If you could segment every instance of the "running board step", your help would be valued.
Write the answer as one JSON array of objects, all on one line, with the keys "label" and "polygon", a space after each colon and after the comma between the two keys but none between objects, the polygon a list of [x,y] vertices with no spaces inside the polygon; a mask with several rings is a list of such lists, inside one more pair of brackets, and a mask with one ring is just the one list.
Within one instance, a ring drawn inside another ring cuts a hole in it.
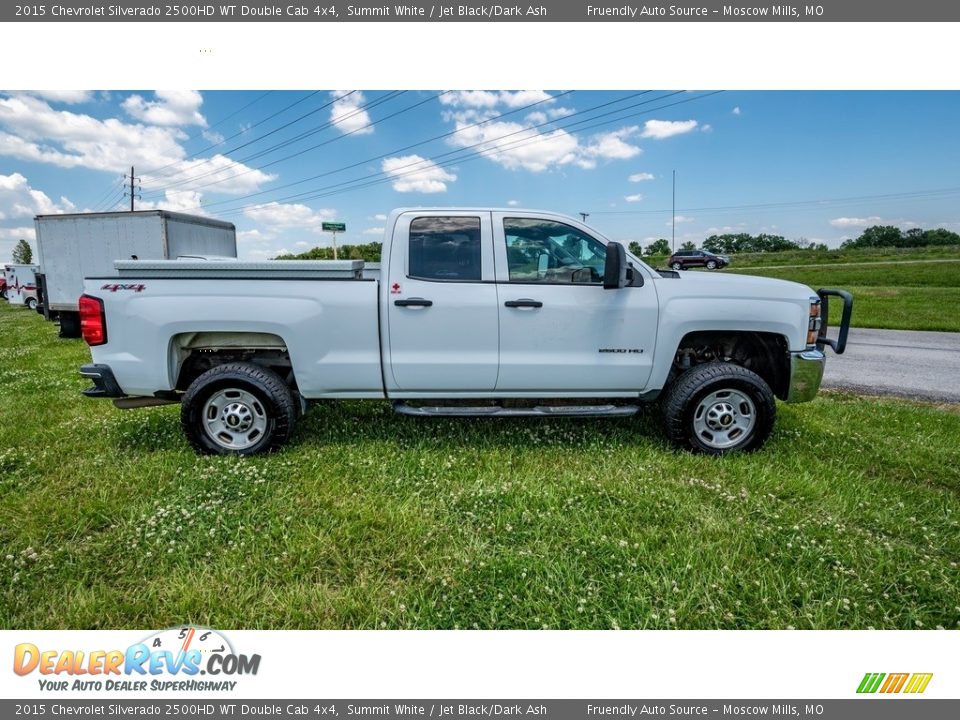
[{"label": "running board step", "polygon": [[411,406],[402,402],[396,402],[393,407],[396,413],[410,416],[451,417],[592,417],[596,416],[611,417],[620,417],[633,415],[639,411],[639,405],[575,405],[537,406],[530,408],[506,408],[499,406]]}]

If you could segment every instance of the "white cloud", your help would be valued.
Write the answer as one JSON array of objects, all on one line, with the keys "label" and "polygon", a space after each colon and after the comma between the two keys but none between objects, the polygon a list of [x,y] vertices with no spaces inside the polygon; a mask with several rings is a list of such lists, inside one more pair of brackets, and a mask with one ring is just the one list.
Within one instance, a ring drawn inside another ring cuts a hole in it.
[{"label": "white cloud", "polygon": [[653,174],[646,172],[641,172],[632,174],[628,177],[628,181],[634,183],[652,180],[656,178]]},{"label": "white cloud", "polygon": [[508,169],[523,169],[535,172],[546,170],[552,166],[568,164],[577,160],[578,141],[576,137],[560,129],[542,133],[516,122],[492,121],[480,126],[470,126],[458,121],[457,128],[461,131],[451,137],[450,142],[461,147],[477,146],[473,149]]},{"label": "white cloud", "polygon": [[225,138],[223,135],[215,131],[209,130],[203,130],[202,133],[203,138],[210,142],[214,144],[219,144],[224,142]]},{"label": "white cloud", "polygon": [[337,215],[336,211],[332,209],[323,209],[315,210],[303,204],[271,202],[250,207],[244,210],[244,215],[250,219],[268,226],[279,228],[309,228],[320,232],[321,222],[335,220]]},{"label": "white cloud", "polygon": [[392,185],[397,192],[441,193],[447,190],[446,183],[455,181],[457,176],[436,165],[433,161],[425,159],[418,155],[410,155],[387,158],[382,161],[382,171],[394,179]]},{"label": "white cloud", "polygon": [[237,231],[237,237],[238,243],[258,242],[259,243],[268,242],[273,239],[273,236],[256,229]]},{"label": "white cloud", "polygon": [[377,214],[373,216],[373,219],[379,221],[386,221],[388,215],[380,213],[382,214]]},{"label": "white cloud", "polygon": [[381,235],[385,232],[383,227],[372,227],[364,230],[361,234],[368,235]]},{"label": "white cloud", "polygon": [[35,228],[31,226],[0,228],[0,239],[5,240],[12,240],[16,241],[22,238],[33,241],[35,238]]},{"label": "white cloud", "polygon": [[336,99],[331,109],[330,120],[342,133],[367,134],[373,133],[373,128],[368,126],[371,122],[371,118],[365,109],[360,108],[365,102],[365,98],[362,92],[356,91],[348,94],[348,91],[331,91],[331,97]]},{"label": "white cloud", "polygon": [[885,223],[879,216],[871,216],[866,218],[850,217],[841,217],[829,220],[829,224],[836,228],[866,227]]},{"label": "white cloud", "polygon": [[31,187],[26,177],[19,173],[15,172],[9,175],[0,175],[0,220],[23,218],[32,218],[39,214],[55,214],[74,210],[75,206],[67,198],[62,198],[59,204],[51,199],[46,193]]},{"label": "white cloud", "polygon": [[[187,154],[181,143],[187,137],[180,128],[129,123],[116,118],[98,119],[85,114],[53,109],[45,100],[27,95],[0,97],[0,154],[21,160],[44,163],[63,168],[85,168],[110,173],[111,180],[132,165],[137,166],[144,192],[176,182],[178,191],[216,182],[216,191],[226,193],[246,193],[254,191],[277,176],[236,163],[223,155],[185,160]],[[152,176],[144,169],[165,168],[162,175]]]},{"label": "white cloud", "polygon": [[187,212],[197,215],[205,215],[209,214],[201,207],[202,193],[194,190],[184,189],[166,189],[164,193],[164,200],[138,200],[136,204],[137,209],[143,210],[154,209],[162,209],[174,211]]},{"label": "white cloud", "polygon": [[520,202],[517,200],[512,199],[507,201],[507,205],[511,207],[514,207],[519,206]]},{"label": "white cloud", "polygon": [[529,123],[533,125],[539,125],[547,122],[547,115],[542,112],[531,112],[526,116],[525,120]]},{"label": "white cloud", "polygon": [[713,129],[712,125],[708,124],[704,124],[701,128],[701,132],[705,132],[708,133],[713,131]]},{"label": "white cloud", "polygon": [[642,201],[644,196],[638,193],[639,194],[635,194],[624,196],[624,200],[631,203],[638,202]]},{"label": "white cloud", "polygon": [[[694,218],[681,215],[676,215],[674,219],[675,219],[676,224],[688,223],[694,221]],[[673,222],[672,220],[669,220],[664,224],[668,227],[672,226]]]},{"label": "white cloud", "polygon": [[697,128],[698,124],[697,120],[675,121],[653,120],[647,120],[641,137],[657,139],[663,139],[682,134],[688,133]]},{"label": "white cloud", "polygon": [[572,108],[562,107],[557,107],[555,108],[548,108],[546,112],[551,119],[557,119],[571,115],[576,111]]},{"label": "white cloud", "polygon": [[131,95],[122,102],[123,109],[133,118],[152,125],[169,126],[197,125],[203,127],[207,125],[206,118],[198,111],[203,102],[202,96],[199,92],[190,90],[159,90],[155,92],[156,100],[149,101],[138,95]]},{"label": "white cloud", "polygon": [[593,136],[589,145],[583,148],[583,152],[588,156],[606,159],[629,159],[642,153],[643,149],[626,141],[640,130],[638,126],[629,126],[618,130],[600,134]]},{"label": "white cloud", "polygon": [[739,106],[735,106],[731,111],[733,115],[741,115],[741,110]]},{"label": "white cloud", "polygon": [[543,90],[505,91],[494,92],[473,90],[475,91],[458,91],[450,92],[440,96],[441,104],[454,107],[461,107],[479,109],[489,109],[501,104],[512,109],[526,106],[538,102],[552,100],[552,96]]},{"label": "white cloud", "polygon": [[23,93],[54,102],[58,102],[68,104],[74,104],[88,102],[93,99],[93,93],[89,91],[71,90],[43,90],[39,91],[26,91]]},{"label": "white cloud", "polygon": [[307,248],[312,247],[311,243],[309,243],[305,241],[298,241],[294,243],[296,247],[303,249]]}]

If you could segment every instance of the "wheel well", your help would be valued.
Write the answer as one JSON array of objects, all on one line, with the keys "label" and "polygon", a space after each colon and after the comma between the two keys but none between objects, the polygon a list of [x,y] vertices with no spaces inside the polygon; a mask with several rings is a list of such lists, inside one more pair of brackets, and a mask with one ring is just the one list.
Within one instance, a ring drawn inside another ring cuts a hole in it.
[{"label": "wheel well", "polygon": [[669,381],[692,366],[709,362],[730,362],[749,369],[764,379],[778,398],[785,400],[789,391],[790,361],[787,338],[774,333],[743,331],[702,331],[688,334],[682,338],[674,358]]},{"label": "wheel well", "polygon": [[297,389],[288,349],[280,336],[258,333],[186,333],[173,337],[171,344],[171,365],[176,378],[175,389],[184,392],[196,378],[213,367],[234,362],[246,362],[267,368],[278,374],[290,387]]}]

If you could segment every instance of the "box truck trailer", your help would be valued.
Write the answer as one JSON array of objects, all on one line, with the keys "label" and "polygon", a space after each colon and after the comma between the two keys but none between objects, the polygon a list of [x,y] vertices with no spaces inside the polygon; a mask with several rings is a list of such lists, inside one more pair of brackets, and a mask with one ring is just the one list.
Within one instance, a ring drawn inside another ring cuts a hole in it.
[{"label": "box truck trailer", "polygon": [[44,215],[35,217],[36,236],[40,271],[38,276],[39,294],[39,309],[47,319],[60,320],[60,337],[80,337],[78,298],[83,293],[83,277],[115,275],[114,262],[118,260],[159,260],[186,257],[211,257],[236,258],[236,226],[228,222],[162,210],[145,211]]}]

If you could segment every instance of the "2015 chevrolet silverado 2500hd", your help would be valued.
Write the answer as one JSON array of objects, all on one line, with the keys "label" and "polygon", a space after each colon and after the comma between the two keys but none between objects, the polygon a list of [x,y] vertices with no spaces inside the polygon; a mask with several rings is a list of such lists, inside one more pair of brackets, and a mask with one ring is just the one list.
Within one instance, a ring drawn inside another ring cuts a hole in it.
[{"label": "2015 chevrolet silverado 2500hd", "polygon": [[[824,345],[843,353],[852,305],[850,294],[766,278],[656,271],[581,222],[549,212],[449,208],[393,211],[386,224],[381,267],[376,270],[359,261],[241,263],[237,262],[128,261],[115,263],[120,276],[87,279],[79,305],[83,333],[94,358],[80,373],[94,382],[86,395],[113,398],[120,408],[180,401],[184,431],[198,452],[251,454],[278,448],[289,438],[296,420],[311,399],[388,398],[399,413],[421,416],[620,416],[637,412],[640,403],[660,400],[667,437],[692,451],[715,454],[759,448],[772,430],[776,398],[789,402],[810,401],[818,391],[825,363]],[[843,298],[843,316],[837,340],[826,338],[827,302],[832,295]]]}]

